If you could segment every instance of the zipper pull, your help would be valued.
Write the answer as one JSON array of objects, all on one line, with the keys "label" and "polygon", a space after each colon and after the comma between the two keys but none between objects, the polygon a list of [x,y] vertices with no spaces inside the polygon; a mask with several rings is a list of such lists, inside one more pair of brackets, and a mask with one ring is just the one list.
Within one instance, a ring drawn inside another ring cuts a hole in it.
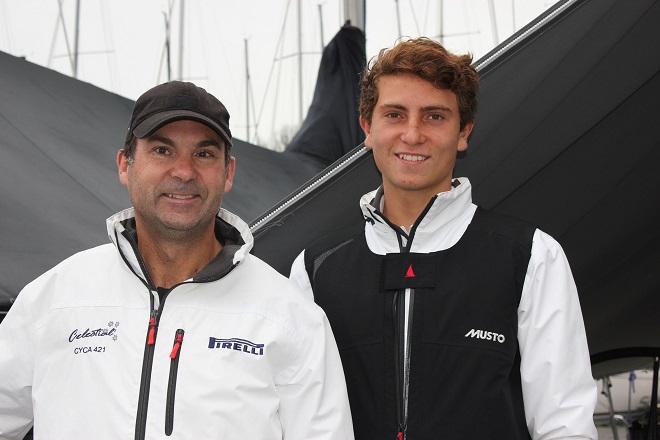
[{"label": "zipper pull", "polygon": [[397,434],[397,440],[406,440],[407,424],[399,424],[399,430]]},{"label": "zipper pull", "polygon": [[176,332],[175,336],[174,343],[172,350],[170,354],[170,358],[173,360],[176,359],[179,353],[180,348],[182,344],[184,334],[184,330],[179,328]]},{"label": "zipper pull", "polygon": [[153,345],[155,344],[156,334],[156,311],[152,310],[149,322],[149,326],[148,335],[147,345]]}]

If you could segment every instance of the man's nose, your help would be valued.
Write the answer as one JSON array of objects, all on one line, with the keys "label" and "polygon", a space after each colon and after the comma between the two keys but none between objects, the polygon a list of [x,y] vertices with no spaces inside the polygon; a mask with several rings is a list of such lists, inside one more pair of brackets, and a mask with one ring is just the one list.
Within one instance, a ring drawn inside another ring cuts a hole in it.
[{"label": "man's nose", "polygon": [[194,158],[186,155],[179,155],[174,162],[170,172],[171,175],[183,181],[189,181],[195,178],[196,172],[194,164]]},{"label": "man's nose", "polygon": [[419,125],[419,122],[411,119],[406,126],[404,131],[401,136],[401,140],[407,144],[411,145],[415,145],[423,143],[425,139],[425,137]]}]

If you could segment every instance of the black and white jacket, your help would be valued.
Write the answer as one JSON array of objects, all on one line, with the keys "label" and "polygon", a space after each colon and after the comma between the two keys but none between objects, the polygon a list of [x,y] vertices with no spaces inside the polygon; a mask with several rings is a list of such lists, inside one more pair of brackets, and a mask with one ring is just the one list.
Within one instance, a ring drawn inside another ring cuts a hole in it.
[{"label": "black and white jacket", "polygon": [[357,439],[406,437],[412,440],[428,438],[471,438],[596,439],[596,432],[592,417],[598,392],[591,374],[586,338],[576,288],[564,253],[558,243],[544,232],[518,221],[483,211],[472,203],[470,182],[466,178],[455,179],[452,190],[436,195],[410,231],[390,223],[381,213],[382,190],[363,195],[360,204],[366,223],[321,239],[301,254],[292,265],[291,277],[325,309],[336,337],[345,371]]}]

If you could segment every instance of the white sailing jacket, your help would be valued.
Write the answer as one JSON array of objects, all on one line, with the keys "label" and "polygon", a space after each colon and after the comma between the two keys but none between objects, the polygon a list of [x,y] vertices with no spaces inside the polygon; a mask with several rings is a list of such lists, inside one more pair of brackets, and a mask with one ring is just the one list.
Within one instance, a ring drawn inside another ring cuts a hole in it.
[{"label": "white sailing jacket", "polygon": [[352,427],[343,372],[333,335],[323,312],[285,278],[249,252],[253,241],[247,225],[233,214],[221,209],[215,222],[235,238],[227,241],[221,254],[200,275],[175,287],[162,300],[146,278],[124,228],[134,215],[131,208],[108,219],[108,233],[113,243],[86,250],[69,258],[27,285],[0,326],[0,439],[21,439],[34,423],[34,439],[100,439],[353,439]]},{"label": "white sailing jacket", "polygon": [[[535,440],[564,439],[597,439],[597,432],[592,418],[597,398],[597,387],[592,377],[584,325],[576,288],[567,259],[559,244],[550,236],[537,229],[534,233],[530,261],[527,269],[518,310],[518,342],[521,358],[520,370],[526,421],[531,437]],[[477,209],[471,198],[471,186],[468,178],[458,178],[458,184],[448,191],[438,194],[434,202],[417,227],[410,252],[427,253],[449,249],[456,244],[466,231]],[[364,218],[372,220],[365,222],[365,238],[370,251],[379,255],[401,252],[396,231],[382,217],[382,193],[373,191],[361,197],[360,204]],[[293,263],[290,277],[312,298],[313,293],[305,265],[303,251]],[[406,329],[408,318],[408,295],[406,301]]]}]

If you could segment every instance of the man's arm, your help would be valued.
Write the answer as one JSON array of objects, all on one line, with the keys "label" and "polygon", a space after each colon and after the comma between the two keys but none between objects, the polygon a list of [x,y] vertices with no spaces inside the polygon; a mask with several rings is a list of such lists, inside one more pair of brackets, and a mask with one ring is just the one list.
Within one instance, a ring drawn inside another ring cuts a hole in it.
[{"label": "man's arm", "polygon": [[300,337],[295,338],[295,354],[290,360],[292,365],[276,378],[276,384],[280,398],[280,418],[284,433],[283,440],[352,440],[354,436],[350,411],[343,370],[335,341],[325,314],[317,305],[308,303],[302,314],[307,315],[303,321],[304,328],[300,332]]},{"label": "man's arm", "polygon": [[593,420],[593,414],[597,397],[597,388],[592,376],[586,337],[577,291],[566,256],[558,243],[548,235],[538,230],[534,234],[531,256],[518,309],[518,338],[521,355],[521,377],[526,420],[531,435],[534,440],[567,439],[596,439],[597,435]]},{"label": "man's arm", "polygon": [[29,335],[35,325],[28,312],[23,296],[25,292],[22,292],[0,325],[0,440],[22,439],[31,427],[33,422],[32,399],[33,343]]},{"label": "man's arm", "polygon": [[296,258],[292,264],[289,279],[295,283],[298,287],[298,288],[304,292],[305,296],[313,300],[314,296],[312,288],[308,274],[305,265],[305,250],[303,250]]}]

